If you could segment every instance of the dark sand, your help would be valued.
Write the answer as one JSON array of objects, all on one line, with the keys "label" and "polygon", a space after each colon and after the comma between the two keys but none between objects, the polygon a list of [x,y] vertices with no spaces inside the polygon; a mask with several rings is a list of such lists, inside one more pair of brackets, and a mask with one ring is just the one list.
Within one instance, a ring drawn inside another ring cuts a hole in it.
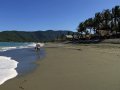
[{"label": "dark sand", "polygon": [[39,64],[38,68],[33,72],[27,75],[15,78],[6,82],[2,85],[0,86],[0,90],[120,90],[120,45],[111,45],[113,44],[107,45],[101,45],[103,44],[95,45],[74,45],[54,44],[47,44],[45,49],[47,54],[45,58],[41,61],[38,61],[37,64]]}]

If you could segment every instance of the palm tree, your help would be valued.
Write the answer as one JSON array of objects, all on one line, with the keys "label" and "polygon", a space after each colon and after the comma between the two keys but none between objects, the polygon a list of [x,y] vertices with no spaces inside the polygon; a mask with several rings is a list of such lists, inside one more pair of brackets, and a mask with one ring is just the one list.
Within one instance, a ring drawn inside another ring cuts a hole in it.
[{"label": "palm tree", "polygon": [[112,8],[112,16],[114,17],[112,17],[115,25],[114,28],[116,32],[117,35],[117,22],[120,17],[120,6],[114,6],[116,7]]},{"label": "palm tree", "polygon": [[94,21],[94,27],[96,28],[96,32],[100,37],[100,32],[99,31],[103,25],[102,20],[103,22],[102,13],[99,12],[95,14]]},{"label": "palm tree", "polygon": [[90,18],[86,20],[85,23],[86,28],[90,29],[90,33],[91,35],[91,31],[94,26],[94,23],[93,18]]},{"label": "palm tree", "polygon": [[120,34],[120,21],[119,19],[118,26],[118,31]]},{"label": "palm tree", "polygon": [[110,25],[110,30],[111,34],[113,31],[114,25],[115,27],[113,20],[111,20]]},{"label": "palm tree", "polygon": [[79,31],[82,37],[84,36],[82,35],[85,30],[85,26],[83,22],[81,22],[78,27],[78,33]]},{"label": "palm tree", "polygon": [[105,10],[102,12],[102,14],[103,22],[102,22],[104,26],[101,28],[104,30],[110,30],[110,24],[111,18],[111,14],[109,9]]},{"label": "palm tree", "polygon": [[118,32],[120,32],[120,7],[119,5],[117,17],[118,19],[117,18],[118,24]]},{"label": "palm tree", "polygon": [[101,35],[101,31],[105,30],[109,32],[105,32],[103,33],[108,33],[110,36],[110,31],[112,35],[115,30],[116,35],[115,33],[115,36],[120,36],[116,34],[118,34],[119,31],[120,33],[120,6],[114,6],[116,7],[112,8],[112,10],[107,9],[102,12],[100,12],[96,13],[94,18],[89,18],[83,22],[79,24],[78,29],[78,33],[79,31],[82,35],[84,31],[86,34],[88,33],[86,29],[90,29],[90,33],[91,33],[91,29],[94,29],[95,35],[96,33],[99,37],[100,39]]}]

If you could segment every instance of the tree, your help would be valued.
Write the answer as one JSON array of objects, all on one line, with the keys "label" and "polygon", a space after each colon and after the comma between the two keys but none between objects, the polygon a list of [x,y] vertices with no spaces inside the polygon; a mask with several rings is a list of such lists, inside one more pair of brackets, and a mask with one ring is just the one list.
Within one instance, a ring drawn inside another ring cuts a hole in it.
[{"label": "tree", "polygon": [[84,24],[83,22],[79,24],[78,28],[78,32],[79,32],[83,33],[85,29]]},{"label": "tree", "polygon": [[[117,25],[119,21],[120,15],[120,6],[114,6],[116,7],[112,8],[112,16],[114,23],[115,27],[114,25],[114,30],[116,31],[116,35],[118,30],[117,29]],[[117,21],[118,21],[118,22],[117,23]]]},{"label": "tree", "polygon": [[78,33],[79,31],[82,37],[84,36],[82,35],[85,30],[85,27],[83,22],[81,22],[78,27]]},{"label": "tree", "polygon": [[102,21],[103,24],[102,29],[103,30],[110,30],[110,26],[111,16],[112,16],[109,9],[105,10],[102,12],[103,23]]},{"label": "tree", "polygon": [[99,30],[100,30],[103,25],[102,21],[103,22],[102,14],[99,12],[97,14],[96,12],[94,19],[94,25],[95,23],[94,27],[96,28],[96,33],[100,36]]},{"label": "tree", "polygon": [[110,35],[112,36],[115,30],[116,34],[115,37],[116,36],[120,36],[118,35],[117,35],[119,31],[120,33],[120,6],[114,6],[116,7],[112,8],[112,10],[107,9],[102,11],[103,12],[99,12],[95,13],[95,17],[93,18],[89,18],[87,19],[83,22],[79,24],[78,29],[78,33],[79,31],[82,35],[84,31],[85,34],[89,34],[88,33],[87,29],[90,29],[90,34],[91,32],[91,31],[93,28],[95,33],[93,34],[97,34],[99,37],[99,38],[103,35],[101,34],[105,34],[103,36],[107,35],[111,36]]},{"label": "tree", "polygon": [[90,18],[86,20],[86,26],[85,24],[86,28],[90,29],[90,33],[91,35],[91,31],[94,26],[94,23],[93,18]]}]

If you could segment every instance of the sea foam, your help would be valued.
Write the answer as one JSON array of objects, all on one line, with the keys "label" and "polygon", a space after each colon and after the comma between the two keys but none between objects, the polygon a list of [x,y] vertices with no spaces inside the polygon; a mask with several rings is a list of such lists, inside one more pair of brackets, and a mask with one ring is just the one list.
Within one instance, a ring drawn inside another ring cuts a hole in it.
[{"label": "sea foam", "polygon": [[4,46],[0,47],[0,52],[2,52],[10,50],[16,49],[29,48],[35,47],[35,43],[30,43],[32,44],[25,44],[18,46]]},{"label": "sea foam", "polygon": [[[34,48],[36,45],[36,43],[26,43],[25,44],[17,46],[4,46],[0,47],[0,52],[4,52],[4,51],[16,49],[29,48]],[[37,43],[38,44],[42,47],[44,47],[44,43]]]},{"label": "sea foam", "polygon": [[15,49],[18,47],[0,47],[0,51],[5,51]]},{"label": "sea foam", "polygon": [[13,61],[10,57],[0,56],[0,85],[4,83],[4,82],[17,76],[18,73],[17,72],[15,69],[17,66],[18,62],[14,60]]}]

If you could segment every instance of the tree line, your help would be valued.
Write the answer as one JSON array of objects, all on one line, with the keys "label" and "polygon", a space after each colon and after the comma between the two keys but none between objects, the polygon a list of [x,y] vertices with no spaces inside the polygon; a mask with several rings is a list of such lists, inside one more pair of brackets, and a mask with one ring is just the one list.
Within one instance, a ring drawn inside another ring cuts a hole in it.
[{"label": "tree line", "polygon": [[35,31],[31,32],[23,31],[4,31],[0,32],[0,42],[50,42],[57,41],[63,39],[63,36],[67,35],[68,32],[71,32],[69,31],[63,31],[59,30],[59,31],[48,30],[46,31]]},{"label": "tree line", "polygon": [[92,18],[89,18],[85,20],[86,21],[80,23],[77,29],[78,33],[80,34],[80,38],[83,38],[83,35],[91,35],[91,31],[92,32],[94,32],[92,35],[94,36],[92,37],[105,38],[120,38],[120,7],[119,5],[114,7],[110,10],[110,9],[103,10],[102,12],[98,12],[94,14],[96,15]]}]

